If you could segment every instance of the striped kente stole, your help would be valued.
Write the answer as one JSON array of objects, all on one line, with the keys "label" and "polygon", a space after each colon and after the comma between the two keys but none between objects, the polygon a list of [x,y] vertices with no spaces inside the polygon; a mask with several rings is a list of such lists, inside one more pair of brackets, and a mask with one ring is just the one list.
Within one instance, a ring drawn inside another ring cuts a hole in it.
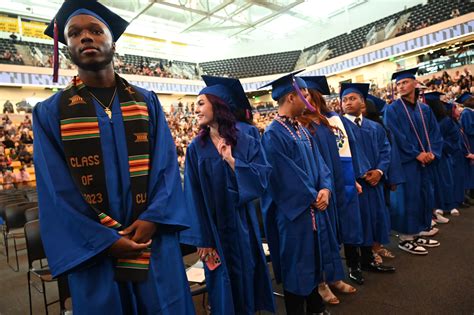
[{"label": "striped kente stole", "polygon": [[[62,141],[66,159],[73,179],[84,199],[91,207],[101,224],[118,231],[122,230],[124,226],[110,216],[106,179],[101,146],[101,135],[95,106],[90,93],[79,77],[74,77],[73,81],[66,88],[62,94],[60,104],[60,124]],[[136,220],[147,207],[147,194],[149,167],[150,163],[149,154],[149,120],[148,109],[143,96],[122,78],[116,75],[117,94],[119,99],[125,132],[127,145],[133,213],[132,219]],[[139,282],[147,279],[151,250],[149,249],[136,259],[117,259],[115,277],[116,281],[128,281]]]}]

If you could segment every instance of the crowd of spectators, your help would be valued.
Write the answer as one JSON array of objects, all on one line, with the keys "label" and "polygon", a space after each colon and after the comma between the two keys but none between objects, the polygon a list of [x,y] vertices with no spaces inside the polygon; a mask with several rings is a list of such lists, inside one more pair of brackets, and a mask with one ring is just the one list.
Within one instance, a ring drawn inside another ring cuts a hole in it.
[{"label": "crowd of spectators", "polygon": [[[197,134],[198,128],[193,114],[194,110],[194,102],[190,106],[178,103],[177,109],[172,105],[166,115],[173,137],[175,140],[177,148],[178,159],[181,170],[183,170],[187,146]],[[439,91],[445,93],[448,100],[455,98],[464,92],[469,92],[474,93],[474,79],[472,73],[466,68],[461,71],[456,71],[452,76],[445,72],[440,75],[434,75],[421,81],[419,87],[425,92]],[[271,109],[259,110],[255,110],[253,116],[253,122],[262,134],[268,124],[274,119],[277,109],[276,105]],[[389,84],[385,87],[379,87],[375,84],[371,84],[371,88],[370,93],[385,100],[389,105],[392,101],[392,85]],[[342,113],[339,97],[335,94],[336,88],[330,87],[332,94],[326,98],[329,108],[335,112]]]},{"label": "crowd of spectators", "polygon": [[9,50],[5,50],[1,56],[0,54],[0,59],[6,63],[20,64],[24,64],[23,58],[21,54],[17,52],[15,53],[13,53]]},{"label": "crowd of spectators", "polygon": [[27,169],[33,166],[33,142],[32,123],[29,115],[25,115],[24,120],[18,124],[14,124],[7,115],[4,115],[0,122],[0,189],[9,189],[27,184],[31,179]]}]

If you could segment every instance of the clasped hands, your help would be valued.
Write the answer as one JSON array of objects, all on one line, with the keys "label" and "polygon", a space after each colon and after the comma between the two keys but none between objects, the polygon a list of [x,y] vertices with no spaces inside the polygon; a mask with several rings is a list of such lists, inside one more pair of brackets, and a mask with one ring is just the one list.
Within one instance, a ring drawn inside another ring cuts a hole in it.
[{"label": "clasped hands", "polygon": [[370,170],[366,172],[366,173],[363,177],[363,178],[368,184],[372,186],[376,186],[380,181],[382,177],[382,173],[378,170]]},{"label": "clasped hands", "polygon": [[433,153],[431,152],[422,152],[415,158],[423,165],[428,164],[435,160],[435,157]]},{"label": "clasped hands", "polygon": [[150,246],[152,242],[152,238],[156,231],[156,224],[152,222],[141,220],[136,220],[133,224],[121,231],[119,231],[120,238],[114,244],[108,248],[107,253],[111,256],[117,258],[126,258],[124,259],[136,258],[141,255],[146,248]]}]

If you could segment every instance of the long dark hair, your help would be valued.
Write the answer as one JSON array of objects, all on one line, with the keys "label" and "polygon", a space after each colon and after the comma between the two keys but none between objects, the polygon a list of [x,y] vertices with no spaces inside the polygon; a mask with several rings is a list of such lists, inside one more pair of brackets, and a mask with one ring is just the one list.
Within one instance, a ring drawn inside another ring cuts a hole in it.
[{"label": "long dark hair", "polygon": [[431,100],[427,99],[426,102],[432,110],[438,122],[442,120],[444,118],[448,116],[445,106],[442,101],[438,100]]},{"label": "long dark hair", "polygon": [[[328,113],[329,111],[327,107],[326,103],[321,93],[317,91],[312,89],[307,89],[311,97],[310,104],[314,107],[316,111],[314,112],[305,111],[305,113],[298,117],[298,121],[304,126],[314,135],[316,131],[311,123],[314,122],[318,122],[324,125],[328,128],[332,130],[339,129],[336,127],[331,126],[327,118],[324,114]],[[325,110],[325,112],[322,111]]]},{"label": "long dark hair", "polygon": [[[233,148],[237,143],[237,130],[235,126],[236,120],[229,107],[223,100],[213,95],[205,94],[208,100],[212,105],[213,114],[214,120],[218,125],[218,131],[220,136],[225,140],[227,145],[231,145]],[[198,136],[204,141],[208,137],[210,137],[210,128],[207,126],[201,126]]]},{"label": "long dark hair", "polygon": [[233,112],[235,117],[237,121],[246,123],[250,125],[254,125],[253,119],[253,115],[251,111],[247,109],[244,109],[239,107]]},{"label": "long dark hair", "polygon": [[366,99],[365,102],[366,110],[366,114],[364,115],[366,118],[376,122],[382,125],[383,126],[384,125],[382,119],[380,118],[380,114],[377,108],[372,100],[368,99]]}]

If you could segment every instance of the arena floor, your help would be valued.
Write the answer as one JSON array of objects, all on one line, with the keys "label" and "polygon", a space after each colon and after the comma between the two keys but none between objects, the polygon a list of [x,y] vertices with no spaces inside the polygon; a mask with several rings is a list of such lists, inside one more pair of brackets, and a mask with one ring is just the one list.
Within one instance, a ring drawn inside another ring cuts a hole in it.
[{"label": "arena floor", "polygon": [[[355,295],[338,295],[342,303],[330,308],[331,314],[474,314],[474,274],[473,270],[474,254],[474,207],[467,209],[461,209],[461,217],[450,217],[451,223],[440,226],[440,233],[435,238],[441,242],[441,246],[430,250],[429,255],[425,257],[416,257],[402,252],[395,248],[395,241],[389,247],[397,257],[390,262],[387,258],[386,262],[394,265],[398,269],[395,274],[366,274],[366,284],[357,287],[358,291]],[[0,255],[0,315],[22,315],[28,313],[28,297],[26,281],[26,256],[23,252],[20,258],[21,266],[20,272],[13,272],[7,265],[5,256]],[[41,295],[33,291],[34,314],[44,314]],[[195,297],[195,303],[198,314],[207,314],[202,305],[202,297]],[[279,297],[275,297],[279,310],[277,314],[285,314],[283,300]],[[54,300],[57,296],[55,285],[49,287],[48,294],[49,299]],[[59,309],[57,304],[50,307],[50,314],[57,314]],[[276,291],[281,292],[281,288],[276,285]]]}]

